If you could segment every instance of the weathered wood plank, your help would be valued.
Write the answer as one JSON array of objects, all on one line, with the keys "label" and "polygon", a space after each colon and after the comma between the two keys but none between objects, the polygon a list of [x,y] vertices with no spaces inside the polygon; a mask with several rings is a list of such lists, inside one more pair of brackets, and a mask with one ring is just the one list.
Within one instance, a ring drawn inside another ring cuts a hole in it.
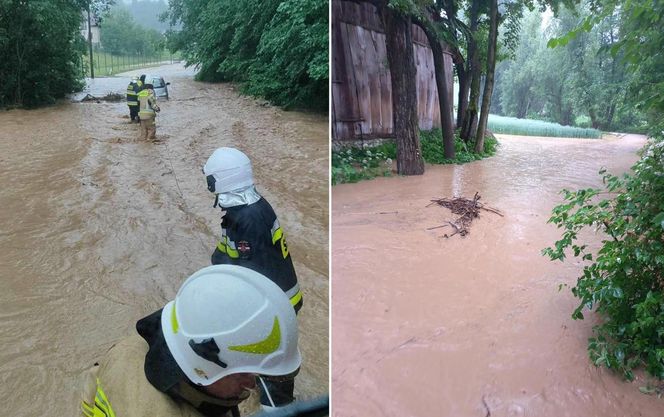
[{"label": "weathered wood plank", "polygon": [[[332,0],[332,102],[333,140],[342,140],[393,136],[392,103],[392,92],[389,68],[387,62],[384,31],[375,7],[368,3],[360,3]],[[417,94],[419,125],[423,130],[441,126],[433,60],[426,36],[420,28],[413,24],[412,31],[417,72]],[[453,84],[452,61],[451,56],[445,54],[449,86]],[[454,94],[450,87],[450,100]]]}]

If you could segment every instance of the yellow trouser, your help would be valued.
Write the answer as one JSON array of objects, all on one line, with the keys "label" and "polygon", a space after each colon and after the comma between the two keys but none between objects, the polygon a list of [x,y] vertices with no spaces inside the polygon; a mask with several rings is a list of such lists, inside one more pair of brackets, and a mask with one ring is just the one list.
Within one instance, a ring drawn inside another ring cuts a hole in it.
[{"label": "yellow trouser", "polygon": [[156,126],[154,118],[147,119],[141,118],[140,121],[140,140],[149,140],[147,139],[154,140],[156,137]]}]

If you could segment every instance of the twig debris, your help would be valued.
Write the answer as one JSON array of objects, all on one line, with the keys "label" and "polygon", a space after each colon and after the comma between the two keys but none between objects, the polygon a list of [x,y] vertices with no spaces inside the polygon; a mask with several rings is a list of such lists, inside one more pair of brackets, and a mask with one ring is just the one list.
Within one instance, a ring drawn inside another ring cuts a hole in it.
[{"label": "twig debris", "polygon": [[486,206],[479,202],[481,196],[476,192],[472,200],[461,197],[450,199],[447,198],[433,199],[427,207],[434,204],[438,204],[451,210],[453,214],[461,215],[453,222],[449,221],[442,225],[433,227],[426,229],[429,230],[450,226],[455,230],[451,235],[445,234],[444,237],[448,238],[458,234],[465,237],[469,232],[469,228],[473,220],[479,216],[480,210],[485,210],[499,215],[503,218],[503,214],[497,209]]}]

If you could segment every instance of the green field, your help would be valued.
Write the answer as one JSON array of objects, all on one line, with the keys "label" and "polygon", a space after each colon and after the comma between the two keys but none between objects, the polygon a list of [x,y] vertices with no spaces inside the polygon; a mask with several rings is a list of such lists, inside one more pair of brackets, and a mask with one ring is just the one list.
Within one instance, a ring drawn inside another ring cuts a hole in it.
[{"label": "green field", "polygon": [[492,133],[520,135],[556,137],[587,138],[601,138],[602,132],[596,129],[592,129],[564,126],[554,123],[535,120],[521,119],[494,115],[490,115],[488,121],[488,128]]},{"label": "green field", "polygon": [[[136,55],[132,56],[113,55],[105,52],[99,52],[93,51],[93,56],[94,72],[95,76],[110,76],[119,73],[136,69],[144,68],[161,64],[177,62],[180,60],[178,56],[165,51],[163,53],[150,56],[140,56]],[[90,75],[90,62],[89,55],[85,54],[82,59],[83,70],[88,78]]]}]

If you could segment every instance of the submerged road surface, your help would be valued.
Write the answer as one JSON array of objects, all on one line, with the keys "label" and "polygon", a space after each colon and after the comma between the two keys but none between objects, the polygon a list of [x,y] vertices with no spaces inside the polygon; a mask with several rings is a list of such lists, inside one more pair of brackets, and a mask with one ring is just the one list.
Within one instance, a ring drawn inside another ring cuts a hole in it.
[{"label": "submerged road surface", "polygon": [[[215,147],[232,146],[241,149],[252,159],[257,187],[276,209],[286,234],[306,302],[299,316],[301,349],[304,362],[296,383],[296,395],[303,400],[328,392],[328,124],[327,117],[283,111],[239,95],[232,85],[193,82],[192,73],[175,64],[148,70],[169,80],[171,100],[160,102],[157,132],[160,144],[138,142],[138,126],[129,122],[126,103],[65,103],[37,110],[0,112],[0,248],[0,276],[2,280],[0,323],[0,400],[3,416],[79,416],[80,374],[95,363],[115,342],[134,332],[135,322],[173,299],[180,284],[192,273],[208,264],[220,230],[220,211],[212,208],[213,200],[200,169]],[[94,88],[104,92],[127,88],[128,77],[124,81],[96,79]],[[255,402],[245,407],[250,412]]]},{"label": "submerged road surface", "polygon": [[[628,172],[646,138],[634,135],[606,140],[509,137],[500,134],[501,147],[493,158],[457,166],[428,166],[424,176],[381,178],[361,183],[335,186],[332,193],[333,339],[333,415],[337,417],[526,416],[549,417],[583,417],[664,416],[664,401],[638,392],[644,379],[629,383],[589,362],[586,349],[595,316],[587,313],[585,322],[569,318],[576,304],[568,288],[558,292],[559,283],[574,284],[583,266],[571,259],[564,263],[552,263],[540,254],[541,249],[552,244],[561,235],[555,227],[546,223],[554,206],[562,202],[559,190],[602,185],[598,172],[603,166],[613,173]],[[485,211],[471,225],[469,235],[444,238],[450,227],[426,230],[458,217],[439,205],[427,206],[431,199],[457,196],[471,198],[477,191],[482,202],[503,212],[504,217]],[[590,234],[585,237],[598,245],[602,237]]]}]

